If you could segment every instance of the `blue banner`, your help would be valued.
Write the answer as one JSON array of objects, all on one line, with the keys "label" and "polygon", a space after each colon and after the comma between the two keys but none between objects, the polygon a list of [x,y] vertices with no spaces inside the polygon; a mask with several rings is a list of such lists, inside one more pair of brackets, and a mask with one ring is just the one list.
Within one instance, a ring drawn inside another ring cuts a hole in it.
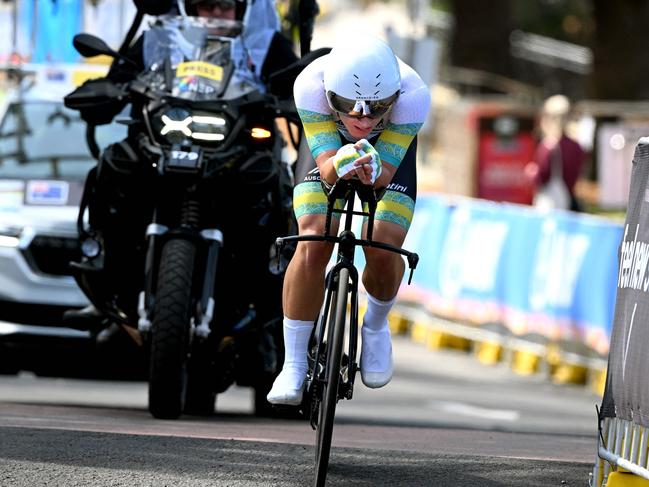
[{"label": "blue banner", "polygon": [[38,63],[77,63],[80,57],[72,45],[73,36],[81,31],[83,27],[82,11],[83,7],[82,0],[36,0],[20,2],[19,28],[23,36],[28,35],[33,43],[31,55],[31,62]]},{"label": "blue banner", "polygon": [[607,353],[614,309],[618,266],[617,252],[622,236],[622,225],[589,215],[566,212],[542,213],[529,207],[467,199],[451,199],[434,195],[422,195],[418,199],[413,223],[404,247],[419,254],[421,259],[411,286],[402,286],[400,298],[419,301],[436,314],[477,324],[501,322],[516,334],[537,333],[554,340],[569,340],[582,342],[601,353]]}]

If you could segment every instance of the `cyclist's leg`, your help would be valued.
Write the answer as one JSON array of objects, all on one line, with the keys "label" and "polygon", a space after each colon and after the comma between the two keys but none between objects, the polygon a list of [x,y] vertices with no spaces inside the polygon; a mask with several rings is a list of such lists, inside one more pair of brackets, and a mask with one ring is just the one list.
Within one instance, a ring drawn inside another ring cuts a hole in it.
[{"label": "cyclist's leg", "polygon": [[[364,383],[371,388],[381,387],[389,382],[393,371],[391,341],[387,317],[394,303],[405,269],[403,258],[398,254],[378,249],[364,248],[366,263],[362,278],[367,295],[367,308],[362,325],[361,375]],[[382,242],[399,247],[403,245],[413,214],[416,197],[416,167],[415,163],[416,139],[411,145],[391,184],[378,205],[375,217],[373,239]]]},{"label": "cyclist's leg", "polygon": [[[283,293],[285,358],[282,370],[267,397],[268,401],[275,404],[287,404],[296,405],[301,402],[307,368],[307,350],[310,334],[321,307],[324,295],[324,279],[326,267],[333,249],[333,244],[322,242],[299,242],[285,275]],[[324,229],[326,216],[327,198],[322,189],[318,171],[315,169],[306,175],[302,183],[296,186],[294,193],[294,206],[300,235],[321,235]],[[335,218],[332,222],[332,233],[337,231],[339,219]]]},{"label": "cyclist's leg", "polygon": [[[391,379],[393,372],[392,350],[390,330],[387,317],[396,299],[396,295],[405,270],[403,258],[397,254],[378,249],[365,248],[366,263],[362,278],[367,295],[367,308],[363,318],[361,333],[362,338],[360,368],[363,383],[370,388],[377,388],[386,385]],[[396,223],[376,220],[373,239],[400,247],[405,239],[406,231]]]}]

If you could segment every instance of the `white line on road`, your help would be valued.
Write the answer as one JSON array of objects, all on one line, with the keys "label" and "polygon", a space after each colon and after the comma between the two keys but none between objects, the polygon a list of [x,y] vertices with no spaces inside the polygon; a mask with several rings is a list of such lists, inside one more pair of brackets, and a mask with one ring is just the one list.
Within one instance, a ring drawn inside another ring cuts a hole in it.
[{"label": "white line on road", "polygon": [[475,417],[486,419],[509,421],[515,421],[519,420],[521,415],[519,411],[511,410],[507,410],[493,409],[475,406],[466,403],[446,401],[429,401],[426,407],[443,412],[457,415]]}]

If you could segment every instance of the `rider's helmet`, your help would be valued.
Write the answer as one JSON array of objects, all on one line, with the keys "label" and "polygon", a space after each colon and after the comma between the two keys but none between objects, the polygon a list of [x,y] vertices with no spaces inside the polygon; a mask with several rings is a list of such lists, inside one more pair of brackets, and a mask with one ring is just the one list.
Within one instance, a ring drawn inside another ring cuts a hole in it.
[{"label": "rider's helmet", "polygon": [[201,5],[213,7],[220,7],[221,10],[225,10],[234,9],[235,13],[235,20],[243,20],[247,4],[247,0],[185,0],[185,7],[188,15],[197,16],[197,5]]},{"label": "rider's helmet", "polygon": [[331,109],[340,114],[353,117],[367,117],[379,118],[386,114],[394,104],[400,92],[401,86],[401,79],[398,61],[392,50],[385,42],[373,37],[354,39],[354,45],[340,45],[333,48],[329,54],[324,71],[324,86],[328,102]]}]

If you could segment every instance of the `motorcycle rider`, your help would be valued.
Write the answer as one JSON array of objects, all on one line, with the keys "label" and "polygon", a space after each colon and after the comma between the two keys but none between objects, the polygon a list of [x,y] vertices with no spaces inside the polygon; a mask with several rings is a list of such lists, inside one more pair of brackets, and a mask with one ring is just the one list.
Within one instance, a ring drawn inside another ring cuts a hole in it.
[{"label": "motorcycle rider", "polygon": [[[401,247],[413,216],[416,196],[416,135],[427,117],[430,105],[429,89],[414,70],[396,57],[387,44],[375,38],[357,35],[352,42],[338,45],[328,54],[314,61],[303,70],[294,84],[295,100],[310,150],[306,166],[313,167],[295,188],[293,202],[300,235],[322,234],[328,201],[321,184],[332,185],[339,178],[358,177],[362,183],[386,190],[375,212],[374,240]],[[285,274],[283,293],[285,358],[282,370],[267,397],[269,403],[295,405],[301,404],[307,370],[307,349],[310,336],[324,298],[324,275],[334,244],[319,242],[300,242]],[[393,371],[391,340],[387,316],[394,303],[405,268],[402,257],[383,250],[363,247],[366,263],[362,278],[368,301],[361,331],[362,339],[360,366],[363,383],[370,388],[382,387],[390,381]],[[336,232],[339,221],[334,215],[332,231]]]},{"label": "motorcycle rider", "polygon": [[[265,24],[274,26],[274,32],[268,32],[260,33],[259,42],[255,47],[260,53],[255,53],[260,59],[259,66],[253,66],[261,81],[266,82],[271,74],[293,64],[297,59],[291,41],[280,32],[274,0],[254,0],[263,4],[256,10],[267,17]],[[185,0],[185,7],[188,15],[209,18],[228,20],[243,20],[248,6],[248,0]],[[128,63],[123,60],[116,60],[109,71],[108,78],[116,82],[126,82],[135,78],[144,68],[145,64],[143,58],[143,36],[140,36],[128,50],[127,56],[134,64]]]}]

